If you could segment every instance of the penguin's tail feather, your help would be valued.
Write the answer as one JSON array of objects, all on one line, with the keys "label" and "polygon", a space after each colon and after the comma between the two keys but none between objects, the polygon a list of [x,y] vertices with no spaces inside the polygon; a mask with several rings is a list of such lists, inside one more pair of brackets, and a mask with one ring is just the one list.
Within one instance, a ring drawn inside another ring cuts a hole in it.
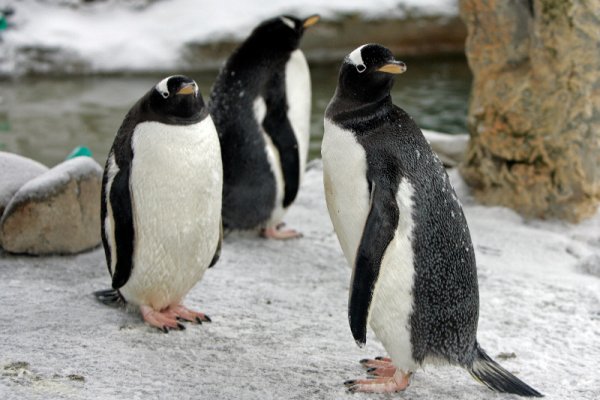
[{"label": "penguin's tail feather", "polygon": [[510,393],[525,397],[543,397],[543,395],[525,383],[502,367],[491,358],[477,344],[475,359],[471,367],[467,368],[470,374],[478,381],[482,383],[492,390],[497,392]]},{"label": "penguin's tail feather", "polygon": [[107,289],[105,290],[100,290],[93,293],[97,300],[103,304],[113,307],[120,308],[126,306],[126,302],[118,290],[112,289]]}]

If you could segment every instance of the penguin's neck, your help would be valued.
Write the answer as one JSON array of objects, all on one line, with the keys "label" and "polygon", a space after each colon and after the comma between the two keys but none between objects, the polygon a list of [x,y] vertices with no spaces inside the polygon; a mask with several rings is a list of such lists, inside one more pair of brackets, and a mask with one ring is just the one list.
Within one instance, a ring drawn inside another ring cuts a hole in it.
[{"label": "penguin's neck", "polygon": [[333,98],[326,111],[326,117],[330,119],[337,124],[356,132],[358,127],[367,125],[371,127],[379,125],[386,120],[386,116],[393,110],[393,104],[390,94],[380,99],[369,102],[360,101],[346,96],[341,96],[336,93]]}]

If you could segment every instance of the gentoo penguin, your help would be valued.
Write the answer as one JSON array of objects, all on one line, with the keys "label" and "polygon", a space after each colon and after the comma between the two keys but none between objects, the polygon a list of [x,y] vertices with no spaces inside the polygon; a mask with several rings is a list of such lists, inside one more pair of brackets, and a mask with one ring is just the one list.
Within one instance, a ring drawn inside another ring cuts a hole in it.
[{"label": "gentoo penguin", "polygon": [[96,296],[103,302],[125,301],[139,307],[145,322],[166,332],[170,329],[185,329],[179,320],[201,322],[211,320],[207,315],[187,309],[181,302],[190,289],[201,279],[206,270],[216,262],[220,254],[222,235],[221,221],[222,183],[222,165],[218,135],[195,81],[185,76],[171,76],[162,80],[141,98],[127,114],[117,134],[107,160],[103,177],[101,207],[102,237],[108,268],[112,278],[112,290],[96,292]]},{"label": "gentoo penguin", "polygon": [[213,87],[209,103],[210,112],[215,122],[221,143],[224,174],[223,207],[222,213],[224,227],[228,230],[244,230],[259,229],[265,238],[286,239],[301,236],[297,231],[283,228],[282,218],[296,197],[304,171],[308,152],[311,97],[311,87],[309,69],[305,58],[298,46],[305,29],[317,23],[319,16],[314,15],[303,20],[290,16],[282,16],[267,20],[260,24],[234,52],[221,70]]},{"label": "gentoo penguin", "polygon": [[349,320],[353,337],[361,347],[366,341],[367,322],[391,357],[360,361],[376,379],[346,381],[350,391],[387,392],[404,390],[409,384],[411,374],[419,367],[432,362],[444,362],[463,367],[476,379],[496,391],[536,397],[541,395],[493,361],[478,344],[476,336],[478,317],[478,286],[475,258],[468,227],[460,205],[441,162],[433,152],[419,128],[407,113],[392,103],[390,93],[394,75],[405,71],[405,64],[396,60],[388,49],[372,43],[355,49],[345,59],[341,67],[337,89],[326,110],[322,148],[325,190],[328,210],[345,257],[353,269],[349,299]]}]

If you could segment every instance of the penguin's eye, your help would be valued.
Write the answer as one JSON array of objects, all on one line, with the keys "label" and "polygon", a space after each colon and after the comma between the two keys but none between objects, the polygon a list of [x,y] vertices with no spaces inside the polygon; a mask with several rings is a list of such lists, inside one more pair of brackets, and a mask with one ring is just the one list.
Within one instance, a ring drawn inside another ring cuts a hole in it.
[{"label": "penguin's eye", "polygon": [[362,73],[368,68],[363,64],[358,64],[357,63],[356,68],[358,72],[358,73]]},{"label": "penguin's eye", "polygon": [[165,97],[165,99],[169,97],[169,92],[160,92],[160,94],[161,94],[164,99]]}]

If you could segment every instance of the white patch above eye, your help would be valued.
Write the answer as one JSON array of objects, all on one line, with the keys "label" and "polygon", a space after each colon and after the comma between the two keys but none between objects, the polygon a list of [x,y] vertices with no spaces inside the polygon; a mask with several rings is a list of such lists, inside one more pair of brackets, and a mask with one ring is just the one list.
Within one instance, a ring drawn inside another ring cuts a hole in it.
[{"label": "white patch above eye", "polygon": [[294,21],[286,17],[282,17],[284,16],[280,17],[281,21],[291,28],[291,29],[295,29],[295,25]]},{"label": "white patch above eye", "polygon": [[155,87],[156,90],[165,98],[169,97],[168,83],[169,79],[173,77],[174,76],[170,76],[166,78],[165,78],[158,83]]},{"label": "white patch above eye", "polygon": [[353,51],[349,54],[348,59],[352,64],[356,66],[357,71],[360,73],[364,72],[366,70],[366,66],[363,61],[362,56],[362,48],[366,46],[367,45],[362,45]]}]

